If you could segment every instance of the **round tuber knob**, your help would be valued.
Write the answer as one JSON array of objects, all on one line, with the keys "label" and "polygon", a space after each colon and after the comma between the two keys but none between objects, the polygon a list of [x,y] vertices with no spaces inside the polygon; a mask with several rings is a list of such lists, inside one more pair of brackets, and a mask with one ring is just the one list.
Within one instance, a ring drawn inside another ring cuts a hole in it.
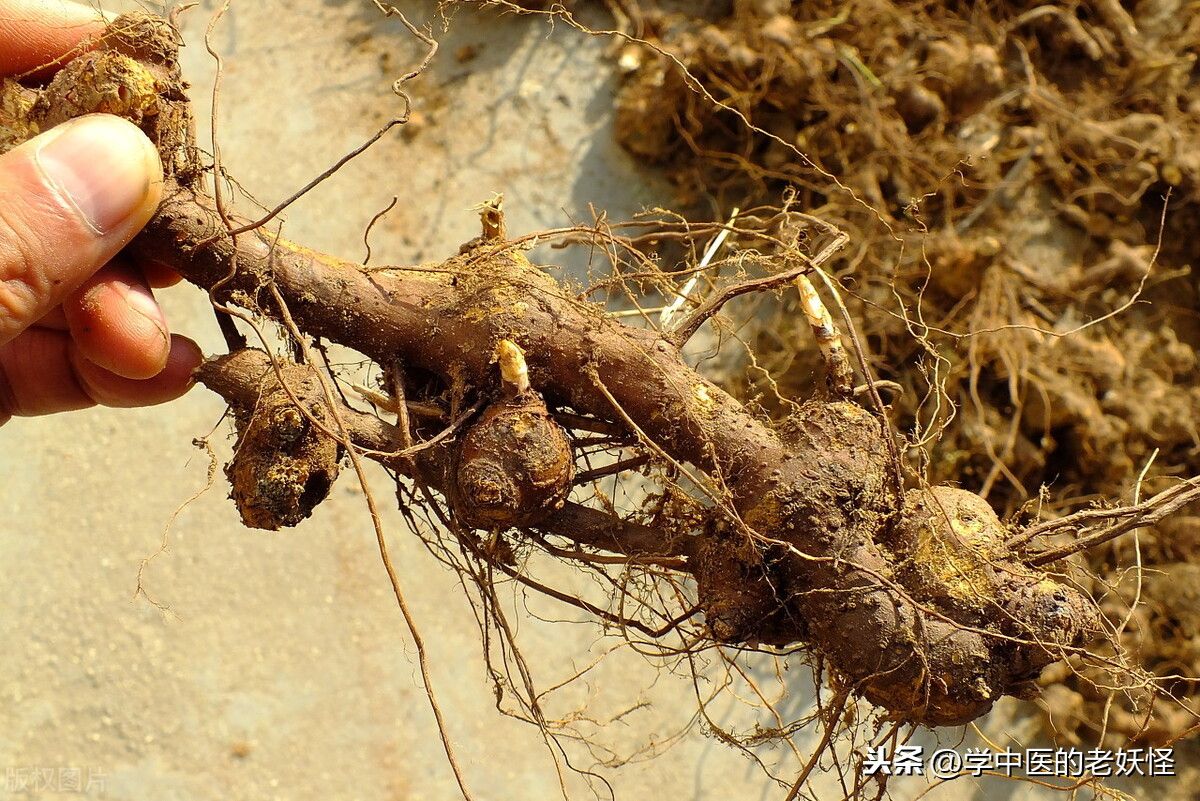
[{"label": "round tuber knob", "polygon": [[534,525],[562,506],[571,489],[574,476],[574,459],[570,442],[565,432],[551,416],[541,396],[530,388],[523,352],[513,343],[504,339],[498,349],[503,385],[502,397],[488,406],[468,429],[461,440],[456,469],[456,512],[462,521],[474,528],[496,529]]}]

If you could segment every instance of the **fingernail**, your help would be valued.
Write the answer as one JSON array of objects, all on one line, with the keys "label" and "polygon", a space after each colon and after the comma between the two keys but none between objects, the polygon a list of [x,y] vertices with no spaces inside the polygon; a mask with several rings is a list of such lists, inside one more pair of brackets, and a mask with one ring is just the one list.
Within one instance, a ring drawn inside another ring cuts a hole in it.
[{"label": "fingernail", "polygon": [[164,342],[169,342],[169,334],[166,322],[161,309],[153,297],[140,287],[134,286],[127,288],[124,292],[124,300],[131,309],[152,323],[162,336]]},{"label": "fingernail", "polygon": [[68,122],[48,134],[47,141],[38,147],[35,158],[44,175],[65,200],[75,207],[86,222],[101,236],[111,232],[141,209],[149,197],[152,181],[162,181],[161,165],[156,150],[145,135],[130,122],[108,115],[93,115]]}]

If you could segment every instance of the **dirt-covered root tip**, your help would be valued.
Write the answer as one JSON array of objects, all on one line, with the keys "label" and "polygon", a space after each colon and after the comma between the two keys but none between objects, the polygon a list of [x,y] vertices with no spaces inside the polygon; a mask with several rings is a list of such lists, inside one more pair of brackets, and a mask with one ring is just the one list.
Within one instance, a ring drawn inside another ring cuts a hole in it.
[{"label": "dirt-covered root tip", "polygon": [[233,376],[247,369],[258,373],[251,378],[261,390],[253,403],[244,403],[238,398],[229,397],[238,434],[234,456],[226,468],[233,498],[245,525],[270,531],[294,526],[310,516],[317,505],[324,500],[337,477],[343,448],[327,432],[332,427],[316,376],[308,368],[288,363],[280,367],[287,391],[271,368],[264,369],[261,352],[249,350],[206,363],[197,370],[197,378],[219,392],[224,371]]},{"label": "dirt-covered root tip", "polygon": [[893,567],[889,574],[908,602],[881,604],[881,598],[862,597],[859,604],[871,608],[875,633],[865,637],[885,658],[876,657],[874,673],[861,668],[872,663],[868,653],[841,663],[852,666],[847,675],[860,683],[864,696],[905,720],[933,725],[957,725],[984,715],[1003,694],[1027,698],[1037,693],[1036,680],[1044,667],[1067,656],[1071,648],[1099,630],[1094,606],[1082,593],[1017,561],[1004,544],[1009,532],[986,501],[974,493],[950,487],[931,487],[907,492],[900,520],[879,539]]},{"label": "dirt-covered root tip", "polygon": [[1096,627],[1092,605],[1080,592],[1018,561],[1005,545],[1010,533],[982,497],[948,486],[917,490],[898,498],[887,471],[887,451],[878,420],[854,403],[810,401],[782,428],[783,442],[779,453],[759,452],[763,469],[742,472],[736,485],[743,520],[761,541],[730,525],[708,537],[695,564],[700,598],[712,636],[719,641],[786,645],[804,640],[823,655],[837,680],[900,720],[933,726],[962,724],[983,715],[1003,695],[1028,695],[1043,666],[1062,658]]}]

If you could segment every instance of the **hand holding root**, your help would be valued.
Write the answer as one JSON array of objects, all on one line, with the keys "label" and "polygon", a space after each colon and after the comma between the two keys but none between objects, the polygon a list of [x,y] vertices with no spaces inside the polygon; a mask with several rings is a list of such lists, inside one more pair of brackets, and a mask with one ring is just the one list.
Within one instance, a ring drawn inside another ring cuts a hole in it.
[{"label": "hand holding root", "polygon": [[[293,525],[311,513],[335,480],[344,446],[334,414],[359,451],[449,499],[454,533],[461,537],[477,529],[565,539],[588,550],[657,561],[694,576],[709,635],[722,643],[807,644],[826,658],[839,682],[904,721],[934,725],[961,724],[985,713],[1002,694],[1026,694],[1043,666],[1063,657],[1098,626],[1089,599],[1023,562],[1004,543],[1011,535],[984,500],[945,486],[900,493],[882,421],[844,396],[851,379],[844,369],[831,376],[832,396],[810,400],[774,427],[685,365],[676,344],[653,331],[622,326],[599,307],[570,296],[501,234],[482,238],[435,268],[364,271],[354,264],[313,252],[238,220],[235,236],[204,189],[171,27],[145,15],[115,19],[96,48],[72,61],[46,86],[0,85],[0,148],[10,148],[37,131],[92,110],[119,114],[139,125],[159,145],[169,182],[159,213],[132,246],[212,293],[214,299],[358,350],[386,368],[403,365],[399,380],[409,401],[436,410],[429,419],[401,412],[397,426],[346,406],[332,409],[312,367],[280,362],[248,348],[208,361],[196,375],[234,410],[240,442],[227,474],[246,524],[266,528]],[[636,443],[689,478],[704,514],[659,513],[651,526],[565,500],[577,467],[566,430],[587,426]],[[826,325],[824,351],[839,352],[836,330],[814,307],[815,324]]]},{"label": "hand holding root", "polygon": [[[33,135],[19,122],[15,133],[6,131],[0,158],[0,411],[0,425],[12,415],[33,416],[89,407],[150,405],[177,398],[191,386],[190,375],[203,356],[193,342],[170,331],[167,318],[154,300],[153,288],[179,281],[178,276],[150,265],[137,265],[117,255],[156,211],[161,199],[162,173],[158,151],[141,130],[124,119],[107,115],[90,115]],[[53,56],[70,53],[84,39],[105,29],[99,13],[77,3],[39,4],[0,0],[0,76],[34,69]],[[20,102],[29,96],[8,89],[0,99],[14,120],[21,118]],[[18,148],[8,139],[29,137]]]}]

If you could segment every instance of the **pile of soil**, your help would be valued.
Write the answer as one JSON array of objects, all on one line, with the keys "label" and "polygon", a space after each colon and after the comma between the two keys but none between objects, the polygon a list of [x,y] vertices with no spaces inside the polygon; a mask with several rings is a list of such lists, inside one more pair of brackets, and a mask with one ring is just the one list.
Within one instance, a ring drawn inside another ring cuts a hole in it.
[{"label": "pile of soil", "polygon": [[[620,3],[624,24],[643,43],[627,42],[614,57],[623,77],[618,106],[618,134],[625,149],[673,176],[683,205],[697,215],[723,220],[734,206],[774,203],[794,191],[796,206],[849,232],[852,244],[832,268],[878,379],[897,383],[890,412],[925,480],[973,489],[1013,520],[1054,517],[1092,505],[1122,505],[1200,473],[1200,295],[1190,268],[1199,233],[1200,94],[1197,90],[1200,12],[1180,0],[1085,0],[1073,3],[894,3],[881,0],[749,0],[674,6]],[[1130,662],[1165,678],[1154,688],[1100,689],[1115,679],[1066,665],[1042,680],[1056,686],[1043,697],[1046,725],[1062,743],[1163,743],[1188,734],[1200,719],[1181,706],[1200,706],[1200,669],[1200,509],[1086,552],[1089,588],[1108,614]],[[770,408],[778,397],[805,398],[820,375],[815,348],[794,297],[787,297],[757,329],[756,359],[771,374],[735,370],[735,391]]]}]

